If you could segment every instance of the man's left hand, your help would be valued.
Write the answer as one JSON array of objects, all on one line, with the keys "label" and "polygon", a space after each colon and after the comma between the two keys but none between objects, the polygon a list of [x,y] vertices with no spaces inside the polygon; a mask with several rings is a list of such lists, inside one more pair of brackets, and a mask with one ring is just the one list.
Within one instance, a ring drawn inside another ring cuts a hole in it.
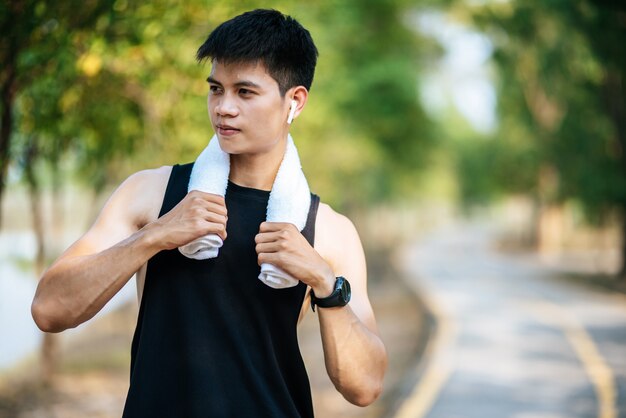
[{"label": "man's left hand", "polygon": [[267,263],[280,268],[295,278],[310,286],[318,297],[325,297],[332,293],[335,280],[334,272],[329,265],[308,242],[292,223],[263,222],[260,226],[259,234],[255,238],[259,265]]}]

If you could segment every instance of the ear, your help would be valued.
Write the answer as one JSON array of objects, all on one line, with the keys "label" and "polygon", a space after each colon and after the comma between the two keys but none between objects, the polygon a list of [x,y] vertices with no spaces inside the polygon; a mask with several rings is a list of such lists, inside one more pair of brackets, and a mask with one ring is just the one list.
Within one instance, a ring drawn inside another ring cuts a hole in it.
[{"label": "ear", "polygon": [[290,105],[289,114],[287,122],[289,124],[301,113],[305,106],[308,99],[308,91],[305,87],[301,86],[296,86],[289,90],[286,94],[286,98],[289,99]]}]

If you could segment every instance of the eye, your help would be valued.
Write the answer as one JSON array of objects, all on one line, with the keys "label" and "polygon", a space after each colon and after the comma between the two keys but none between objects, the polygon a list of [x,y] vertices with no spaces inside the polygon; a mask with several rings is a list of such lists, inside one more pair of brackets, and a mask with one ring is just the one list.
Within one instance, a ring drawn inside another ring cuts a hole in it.
[{"label": "eye", "polygon": [[246,96],[248,96],[254,94],[254,92],[250,90],[243,88],[242,87],[239,91],[239,94]]},{"label": "eye", "polygon": [[211,94],[220,94],[221,92],[221,88],[219,86],[215,85],[210,85],[209,89]]}]

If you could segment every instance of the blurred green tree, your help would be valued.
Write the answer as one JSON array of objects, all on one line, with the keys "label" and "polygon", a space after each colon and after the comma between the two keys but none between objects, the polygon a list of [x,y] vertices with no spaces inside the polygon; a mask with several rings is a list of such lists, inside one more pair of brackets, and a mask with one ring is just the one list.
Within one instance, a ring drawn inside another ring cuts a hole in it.
[{"label": "blurred green tree", "polygon": [[[496,159],[493,173],[483,172],[484,176],[493,176],[492,189],[511,191],[530,190],[537,198],[540,213],[544,213],[568,200],[578,201],[592,222],[600,222],[612,211],[619,210],[623,220],[623,236],[626,237],[626,99],[626,5],[622,2],[606,0],[492,2],[468,8],[470,17],[492,40],[495,46],[494,61],[498,69],[499,109],[499,131],[492,152]],[[465,155],[466,161],[479,161],[487,150],[474,147],[475,156]],[[467,14],[467,4],[455,2],[455,7]],[[626,239],[623,239],[623,259],[626,260]],[[622,277],[626,274],[626,263],[621,270]]]},{"label": "blurred green tree", "polygon": [[[66,138],[59,123],[62,115],[57,104],[67,84],[73,81],[74,63],[69,52],[72,48],[73,36],[92,26],[111,7],[112,1],[97,1],[63,2],[52,5],[42,1],[17,1],[3,2],[0,8],[0,28],[2,35],[0,39],[0,104],[1,108],[0,131],[0,203],[4,192],[9,164],[11,157],[21,162],[25,178],[29,186],[34,229],[37,240],[36,273],[42,274],[45,254],[42,216],[40,206],[40,184],[36,171],[38,160],[45,156],[52,165],[57,161]],[[45,334],[42,347],[42,367],[44,382],[49,383],[54,370],[55,339],[50,335]]]},{"label": "blurred green tree", "polygon": [[[248,9],[263,6],[263,1],[250,1],[234,4],[196,1],[179,4],[166,0],[144,3],[136,1],[118,0],[75,5],[70,2],[52,6],[42,1],[20,2],[31,8],[31,37],[41,37],[45,42],[28,39],[19,45],[20,57],[28,57],[28,64],[16,70],[18,74],[28,74],[45,59],[44,74],[59,76],[57,108],[61,110],[65,131],[62,150],[71,152],[83,178],[99,191],[106,183],[118,183],[120,174],[130,172],[128,155],[135,166],[151,162],[171,163],[172,155],[191,160],[208,138],[208,123],[200,99],[206,92],[201,69],[193,60],[195,49],[211,28],[224,19]],[[362,202],[391,197],[403,181],[417,173],[431,144],[430,126],[417,99],[418,88],[415,68],[419,63],[419,42],[403,20],[409,2],[402,0],[386,0],[382,2],[327,1],[304,5],[286,0],[276,7],[299,18],[313,32],[321,53],[310,114],[319,120],[302,122],[294,129],[302,139],[304,160],[319,159],[320,141],[326,145],[322,153],[335,163],[329,171],[313,170],[311,178],[320,178],[317,185],[331,200],[340,203],[347,200]],[[66,21],[65,12],[75,7],[93,9],[93,14],[84,13],[89,19]],[[8,7],[5,14],[6,33],[18,33],[21,27],[9,27],[16,20]],[[15,96],[29,84],[25,82],[12,90]],[[2,143],[9,149],[11,135],[6,135]],[[144,144],[137,154],[129,153],[138,145]],[[13,127],[15,123],[3,123],[3,129]],[[354,188],[356,178],[363,187]],[[21,39],[18,35],[6,39]]]},{"label": "blurred green tree", "polygon": [[[16,127],[16,102],[20,97],[20,92],[48,77],[58,76],[60,84],[64,80],[72,79],[72,76],[67,77],[67,71],[73,64],[68,58],[67,51],[72,49],[72,40],[76,34],[92,28],[98,19],[110,11],[113,1],[99,1],[95,0],[58,2],[53,4],[44,1],[26,0],[14,0],[0,4],[0,60],[1,64],[0,73],[0,202],[4,192],[8,168],[11,158],[16,129],[20,133],[20,127]],[[54,114],[54,109],[38,109],[38,101],[30,102],[26,106],[42,114]],[[63,90],[63,85],[49,85],[53,90],[44,94],[48,96]],[[39,125],[30,124],[30,128],[39,130]],[[32,118],[26,118],[26,124],[34,122]],[[53,100],[44,102],[48,106]],[[45,129],[51,128],[49,122]],[[33,155],[34,149],[29,153]]]},{"label": "blurred green tree", "polygon": [[[411,2],[399,0],[352,1],[325,1],[320,3],[314,15],[317,25],[323,24],[314,35],[318,41],[321,52],[316,89],[320,89],[326,109],[322,125],[317,127],[323,150],[331,150],[335,155],[327,158],[338,163],[327,165],[332,168],[330,179],[336,186],[329,191],[347,206],[357,206],[386,200],[412,193],[413,181],[423,168],[433,144],[432,123],[426,117],[418,99],[419,88],[417,74],[424,42],[412,31],[405,16],[412,6]],[[315,173],[323,178],[323,173]]]}]

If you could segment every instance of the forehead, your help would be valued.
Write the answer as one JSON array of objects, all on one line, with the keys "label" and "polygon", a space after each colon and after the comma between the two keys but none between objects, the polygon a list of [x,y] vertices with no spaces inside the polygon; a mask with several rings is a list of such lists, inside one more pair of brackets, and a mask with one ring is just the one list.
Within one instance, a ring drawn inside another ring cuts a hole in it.
[{"label": "forehead", "polygon": [[251,82],[265,88],[269,88],[274,87],[278,89],[278,83],[269,74],[265,65],[261,62],[222,62],[213,60],[210,76],[217,81],[223,84],[235,84],[243,82]]}]

